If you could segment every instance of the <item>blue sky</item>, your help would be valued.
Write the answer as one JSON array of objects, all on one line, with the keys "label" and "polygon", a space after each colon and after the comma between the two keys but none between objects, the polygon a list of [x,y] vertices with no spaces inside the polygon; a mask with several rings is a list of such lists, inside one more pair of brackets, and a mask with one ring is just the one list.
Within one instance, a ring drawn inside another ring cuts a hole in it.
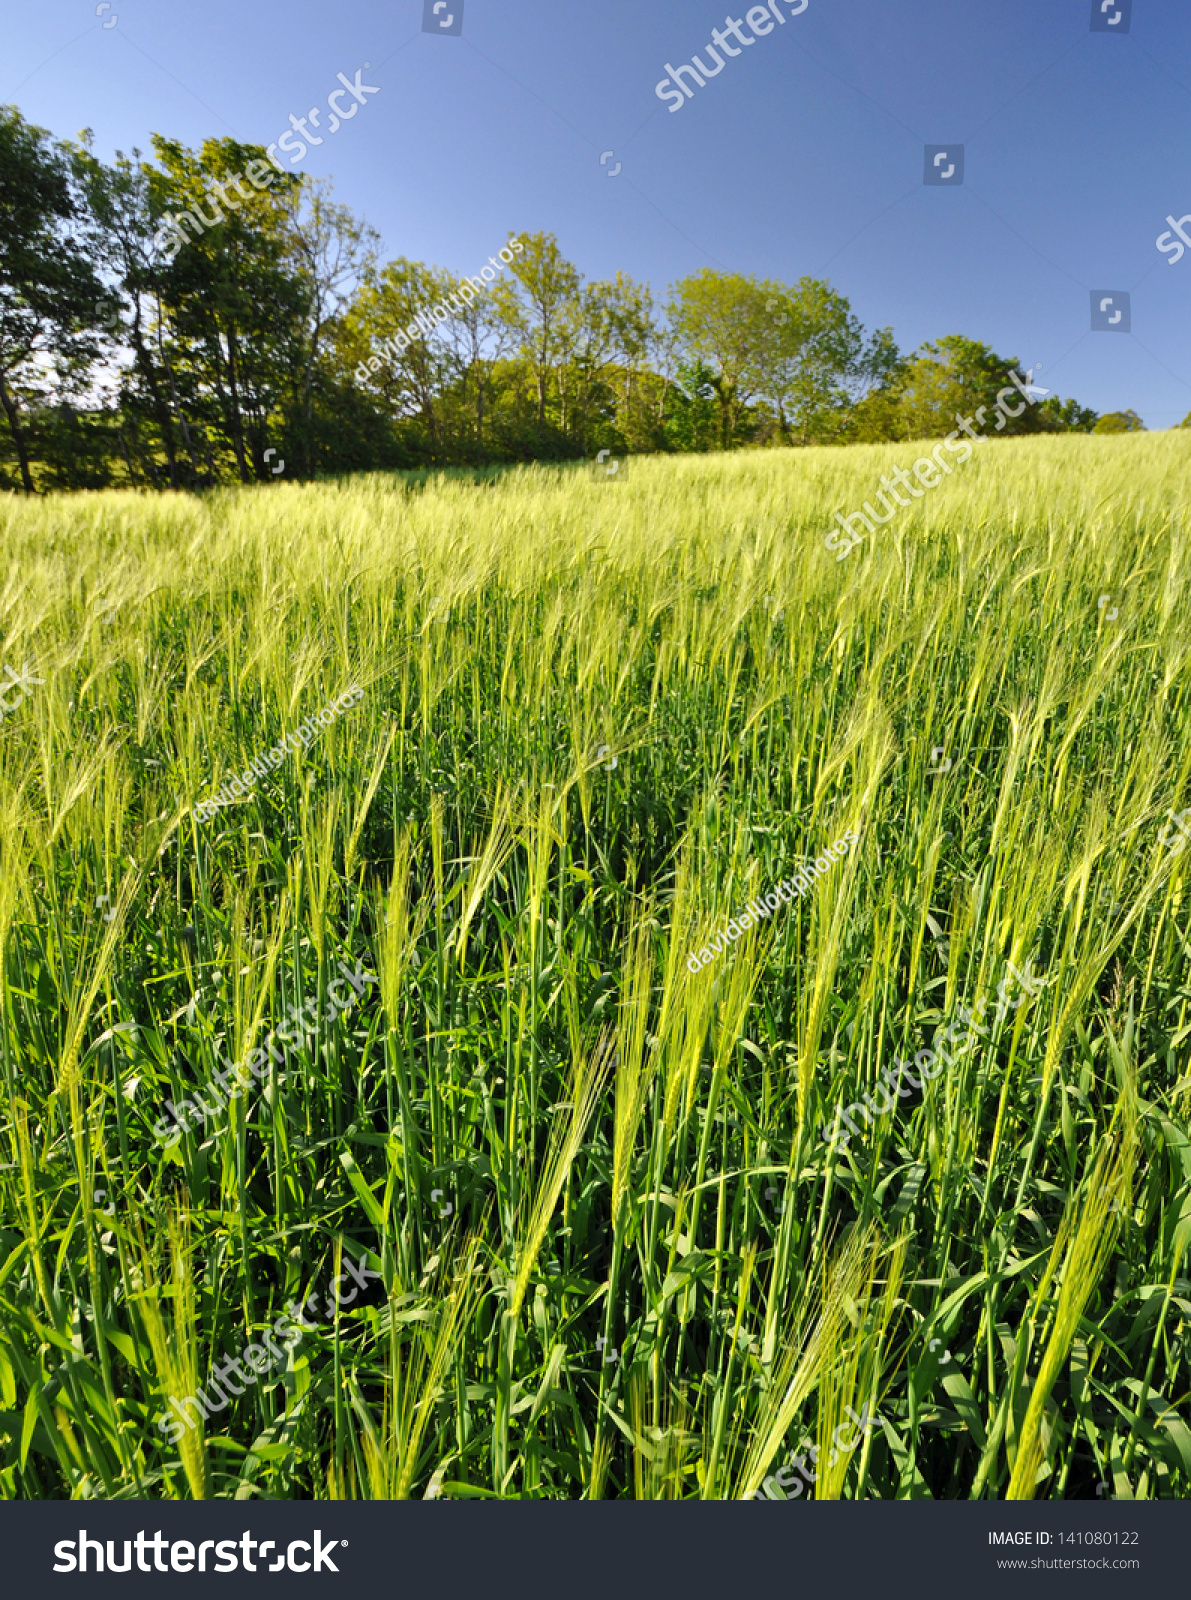
[{"label": "blue sky", "polygon": [[[1117,31],[1091,32],[1092,0],[820,0],[746,47],[675,112],[654,93],[658,82],[751,8],[706,1],[463,0],[460,37],[423,33],[423,0],[355,0],[335,7],[310,0],[114,0],[97,16],[95,0],[7,1],[0,98],[61,137],[91,127],[98,155],[148,147],[155,130],[194,145],[214,134],[270,143],[360,67],[380,92],[300,164],[381,231],[386,251],[474,274],[512,231],[551,231],[589,280],[622,271],[651,282],[659,298],[674,279],[708,265],[787,280],[826,276],[868,327],[890,324],[903,351],[949,333],[964,333],[1040,369],[1038,383],[1104,411],[1133,407],[1151,429],[1173,426],[1191,411],[1191,249],[1175,264],[1155,246],[1166,220],[1191,212],[1191,4],[1166,0],[1105,0]],[[1090,291],[1131,293],[1131,332],[1091,332]],[[964,144],[963,185],[924,186],[924,145]],[[774,0],[787,17],[795,0]]]}]

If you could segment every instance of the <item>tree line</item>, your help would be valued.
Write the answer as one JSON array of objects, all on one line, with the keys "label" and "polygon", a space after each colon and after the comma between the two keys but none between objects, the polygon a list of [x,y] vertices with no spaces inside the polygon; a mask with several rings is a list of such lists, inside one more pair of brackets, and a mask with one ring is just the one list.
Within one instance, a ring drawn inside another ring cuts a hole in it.
[{"label": "tree line", "polygon": [[[675,282],[659,305],[649,285],[622,274],[589,283],[549,233],[510,235],[491,281],[465,278],[402,256],[383,263],[378,233],[333,198],[329,181],[274,170],[261,146],[214,138],[195,150],[155,133],[152,160],[119,152],[111,165],[95,157],[91,132],[60,142],[9,107],[0,110],[0,485],[29,492],[115,485],[184,489],[274,479],[278,461],[298,480],[353,471],[590,458],[603,448],[626,454],[934,438],[951,431],[956,413],[991,405],[1017,360],[957,334],[901,354],[889,327],[867,332],[830,283],[805,276],[794,283],[705,269]],[[1052,395],[1010,423],[1005,432],[1110,431],[1143,426],[1132,412],[1106,416]],[[258,163],[271,171],[268,183],[243,182]]]}]

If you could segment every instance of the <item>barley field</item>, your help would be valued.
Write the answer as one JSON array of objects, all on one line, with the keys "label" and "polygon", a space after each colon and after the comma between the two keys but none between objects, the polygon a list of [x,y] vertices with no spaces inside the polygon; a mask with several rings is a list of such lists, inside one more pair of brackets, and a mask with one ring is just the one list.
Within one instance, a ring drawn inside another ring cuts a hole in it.
[{"label": "barley field", "polygon": [[[915,445],[635,459],[615,482],[578,467],[384,476],[194,496],[107,492],[4,502],[0,754],[0,1129],[0,1494],[7,1498],[1158,1499],[1190,1496],[1191,976],[1182,808],[1191,790],[1191,546],[1185,517],[1191,437],[1174,433],[994,441],[839,562],[823,545],[834,513],[855,510]],[[813,884],[698,963],[726,922],[852,829],[858,841]],[[363,693],[201,822],[193,810],[353,686]],[[946,1027],[953,1046],[913,1088],[894,1072]]]}]

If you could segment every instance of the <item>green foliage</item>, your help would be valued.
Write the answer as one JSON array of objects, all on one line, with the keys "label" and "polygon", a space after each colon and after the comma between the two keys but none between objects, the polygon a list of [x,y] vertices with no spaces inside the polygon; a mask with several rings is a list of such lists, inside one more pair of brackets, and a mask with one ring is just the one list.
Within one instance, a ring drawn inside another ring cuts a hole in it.
[{"label": "green foliage", "polygon": [[[1162,831],[1187,798],[1190,632],[1185,445],[1170,432],[1129,441],[1036,437],[982,449],[841,566],[821,546],[834,511],[860,503],[889,463],[885,446],[639,460],[614,488],[573,469],[433,473],[195,496],[122,493],[0,502],[6,660],[44,678],[0,723],[0,1241],[0,1493],[11,1498],[351,1497],[732,1498],[758,1490],[808,1434],[820,1441],[818,1495],[855,1498],[1188,1498],[1191,962],[1184,935],[1191,860]],[[341,958],[378,975],[346,1017],[293,1030],[248,1096],[168,1148],[154,1132],[165,1103],[208,1093],[220,1057],[241,1062],[304,999],[322,1004]],[[287,1361],[175,1444],[157,1424],[165,1408],[311,1293],[321,1309]],[[974,1021],[944,1072],[831,1152],[820,1130],[966,1011]],[[693,975],[685,961],[730,914],[852,827],[859,842],[816,886]],[[203,826],[191,808],[356,681],[365,699]],[[882,1420],[861,1447],[829,1460],[839,1418],[868,1405]],[[1030,958],[1042,988],[998,1020],[997,985]],[[330,1282],[362,1256],[382,1278],[328,1312]]]},{"label": "green foliage", "polygon": [[683,451],[707,452],[716,449],[720,439],[719,402],[715,370],[706,361],[679,362],[676,370],[675,391],[668,408],[670,413],[666,427],[666,439],[671,448]]},{"label": "green foliage", "polygon": [[1037,409],[1043,432],[1093,432],[1099,415],[1091,408],[1082,406],[1073,399],[1062,401],[1052,395],[1042,400]]},{"label": "green foliage", "polygon": [[[888,326],[867,334],[845,298],[827,282],[803,276],[794,284],[706,268],[671,285],[665,318],[659,320],[650,287],[622,273],[589,284],[547,231],[516,236],[469,280],[401,255],[381,265],[377,234],[330,197],[330,184],[275,169],[260,146],[212,138],[196,150],[154,134],[155,164],[119,153],[108,167],[83,143],[59,148],[10,111],[0,132],[0,174],[9,163],[9,244],[0,259],[23,273],[24,321],[0,309],[0,396],[7,424],[0,456],[11,455],[25,489],[113,483],[187,490],[273,479],[272,449],[293,481],[363,468],[472,466],[593,458],[601,448],[643,453],[942,437],[955,426],[955,413],[991,408],[1016,364],[975,341],[951,335],[903,360]],[[87,444],[107,447],[106,459],[74,460],[69,430],[32,425],[66,403],[79,412],[100,356],[127,355],[110,405],[91,400]],[[1086,430],[1096,413],[1052,397],[1010,421],[1007,432]],[[50,387],[28,341],[36,302],[41,353],[52,349],[58,367]],[[5,315],[11,378],[5,372]],[[69,219],[78,238],[60,236]]]},{"label": "green foliage", "polygon": [[263,453],[270,441],[269,424],[299,363],[310,308],[308,282],[288,268],[285,229],[300,186],[295,178],[278,174],[274,188],[259,191],[247,184],[237,203],[216,191],[220,182],[243,174],[251,161],[263,159],[265,150],[229,139],[206,141],[198,155],[156,135],[153,145],[165,171],[156,188],[165,211],[196,219],[205,226],[159,273],[159,298],[169,322],[164,359],[215,448],[232,457],[240,482],[269,476]]},{"label": "green foliage", "polygon": [[709,382],[720,409],[720,448],[729,448],[739,439],[747,408],[754,401],[774,392],[773,358],[778,348],[777,327],[786,298],[784,286],[771,280],[761,281],[739,274],[721,273],[707,267],[675,284],[670,307],[670,319],[676,341],[690,363],[698,363],[712,374]]},{"label": "green foliage", "polygon": [[95,318],[104,312],[105,298],[93,269],[78,248],[70,228],[79,214],[79,201],[67,152],[53,142],[47,132],[26,122],[15,107],[0,106],[0,402],[24,490],[30,494],[34,488],[29,439],[21,411],[31,405],[44,404],[48,393],[44,361],[52,360],[66,389],[74,388],[98,350],[92,331]]},{"label": "green foliage", "polygon": [[1094,434],[1113,434],[1127,432],[1145,431],[1145,425],[1134,410],[1108,413],[1100,417],[1091,430]]},{"label": "green foliage", "polygon": [[[1024,387],[1028,376],[1015,357],[1001,357],[988,346],[957,334],[922,346],[921,351],[902,361],[886,358],[880,381],[853,409],[846,425],[846,436],[859,442],[944,438],[956,428],[958,418],[977,419],[981,407],[990,421],[996,414],[998,395],[1004,395],[1007,412],[1020,408],[1018,416],[1007,416],[1001,435],[1047,432],[1091,431],[1098,414],[1074,401],[1048,395],[1028,405],[1010,376],[1015,373]],[[1033,381],[1041,389],[1040,374]]]}]

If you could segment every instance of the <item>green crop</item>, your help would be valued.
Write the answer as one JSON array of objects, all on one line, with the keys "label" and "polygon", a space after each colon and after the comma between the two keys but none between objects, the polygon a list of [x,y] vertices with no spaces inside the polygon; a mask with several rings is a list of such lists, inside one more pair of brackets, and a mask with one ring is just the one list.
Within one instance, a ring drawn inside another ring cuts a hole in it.
[{"label": "green crop", "polygon": [[[4,502],[0,664],[37,676],[0,724],[0,1494],[10,1498],[737,1498],[757,1491],[808,1433],[819,1441],[814,1495],[836,1498],[1185,1498],[1190,1495],[1191,965],[1187,862],[1166,815],[1191,802],[1191,549],[1184,518],[1191,438],[1170,434],[997,440],[840,563],[823,546],[834,515],[869,498],[890,457],[877,446],[634,461],[624,483],[565,468],[381,477],[192,497],[117,492]],[[823,1140],[829,1119],[1030,959],[1044,987],[841,1150]],[[319,1315],[287,1359],[173,1444],[158,1421],[285,1313],[364,1257],[383,1277]],[[295,1030],[246,1095],[173,1143],[165,1104],[207,1094],[221,1063],[245,1061],[303,1000],[323,1002],[342,962],[377,974],[351,1010]],[[733,915],[853,827],[859,847],[694,975],[685,960]],[[365,697],[203,824],[192,808],[355,683]],[[853,1450],[832,1451],[840,1420],[866,1406],[881,1420]]]}]

